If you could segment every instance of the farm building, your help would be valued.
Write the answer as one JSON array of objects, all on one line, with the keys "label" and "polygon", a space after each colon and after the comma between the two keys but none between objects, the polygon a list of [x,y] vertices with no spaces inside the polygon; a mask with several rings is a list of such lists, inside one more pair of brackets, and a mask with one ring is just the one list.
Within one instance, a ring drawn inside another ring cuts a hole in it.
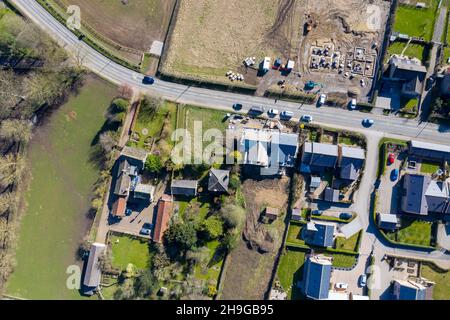
[{"label": "farm building", "polygon": [[156,221],[154,228],[153,235],[153,241],[158,243],[162,243],[164,232],[167,230],[170,219],[172,213],[173,203],[172,197],[168,195],[163,195],[160,199],[158,203],[158,207]]},{"label": "farm building", "polygon": [[101,270],[99,266],[99,259],[105,250],[107,245],[100,243],[93,243],[90,250],[85,272],[84,276],[83,285],[85,286],[84,290],[83,290],[85,294],[89,295],[93,295],[99,286],[101,281]]},{"label": "farm building", "polygon": [[171,191],[172,195],[185,196],[193,197],[197,196],[198,181],[196,180],[172,180],[171,187]]}]

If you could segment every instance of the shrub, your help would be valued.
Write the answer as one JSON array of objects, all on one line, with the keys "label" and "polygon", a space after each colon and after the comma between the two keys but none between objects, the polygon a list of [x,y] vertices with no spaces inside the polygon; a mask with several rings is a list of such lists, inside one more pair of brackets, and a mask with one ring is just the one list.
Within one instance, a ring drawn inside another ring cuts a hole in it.
[{"label": "shrub", "polygon": [[171,225],[165,234],[165,238],[169,245],[172,245],[182,250],[187,250],[195,247],[197,242],[197,238],[196,229],[192,222],[184,223],[176,222]]},{"label": "shrub", "polygon": [[212,216],[202,222],[199,228],[200,235],[204,235],[207,240],[211,240],[219,238],[223,233],[223,222],[216,216]]},{"label": "shrub", "polygon": [[154,173],[156,173],[162,170],[163,166],[163,165],[159,156],[153,155],[149,155],[146,161],[145,168],[148,171]]},{"label": "shrub", "polygon": [[243,226],[245,219],[245,211],[242,207],[232,204],[226,204],[221,210],[221,215],[224,221],[226,226],[229,228],[237,228],[241,226]]}]

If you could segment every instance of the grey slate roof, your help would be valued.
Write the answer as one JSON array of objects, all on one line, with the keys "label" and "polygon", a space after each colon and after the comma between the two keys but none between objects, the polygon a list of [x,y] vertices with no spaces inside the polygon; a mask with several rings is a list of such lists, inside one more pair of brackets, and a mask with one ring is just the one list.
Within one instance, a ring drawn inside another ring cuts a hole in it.
[{"label": "grey slate roof", "polygon": [[125,146],[122,150],[121,155],[128,158],[138,160],[144,162],[146,161],[148,154],[148,153],[146,150],[142,149]]},{"label": "grey slate roof", "polygon": [[271,160],[279,165],[283,167],[290,167],[294,166],[297,153],[298,149],[298,134],[289,134],[285,133],[273,132],[270,147]]},{"label": "grey slate roof", "polygon": [[428,213],[444,213],[448,212],[450,198],[448,185],[442,182],[432,181],[430,176],[427,176],[415,174],[405,174],[403,185],[404,191],[404,195],[402,199],[402,210],[407,213],[422,215],[428,215]]},{"label": "grey slate roof", "polygon": [[395,280],[394,285],[394,298],[397,300],[425,300],[426,294],[427,289],[423,285],[413,282],[414,281]]},{"label": "grey slate roof", "polygon": [[197,194],[198,181],[196,180],[172,180],[171,187],[172,196],[173,195],[192,196],[196,196]]},{"label": "grey slate roof", "polygon": [[92,288],[96,288],[100,285],[101,275],[101,271],[98,262],[99,258],[106,248],[105,244],[97,243],[93,243],[91,247],[87,264],[83,284],[87,287]]},{"label": "grey slate roof", "polygon": [[332,263],[328,260],[315,256],[309,256],[305,262],[304,279],[304,287],[305,295],[309,298],[318,300],[323,299],[327,299],[330,287],[331,274],[332,270]]},{"label": "grey slate roof", "polygon": [[340,178],[342,179],[349,180],[353,181],[357,179],[362,168],[364,163],[365,157],[365,153],[363,149],[359,148],[342,146],[341,149],[342,154],[342,158],[340,164],[341,168],[340,173]]},{"label": "grey slate roof", "polygon": [[398,222],[399,224],[399,220],[396,214],[385,214],[379,213],[377,217],[380,228],[387,230],[395,230],[397,227]]},{"label": "grey slate roof", "polygon": [[131,184],[131,177],[126,174],[121,174],[116,180],[115,188],[114,190],[114,194],[118,196],[127,196],[129,192]]},{"label": "grey slate roof", "polygon": [[323,247],[331,247],[333,244],[334,235],[335,227],[333,224],[319,223],[315,222],[317,223],[313,223],[316,231],[306,231],[304,235],[305,242],[310,245],[313,245]]},{"label": "grey slate roof", "polygon": [[326,168],[332,168],[336,166],[338,158],[338,145],[305,142],[303,146],[302,164],[309,166],[312,168],[316,167],[317,168],[323,167]]},{"label": "grey slate roof", "polygon": [[222,193],[228,192],[229,181],[230,171],[226,170],[222,170],[214,169],[214,168],[210,170],[208,185],[208,190],[211,192],[224,192]]},{"label": "grey slate roof", "polygon": [[427,159],[433,159],[439,161],[450,161],[450,146],[430,143],[414,140],[412,140],[409,145],[409,153],[415,156]]},{"label": "grey slate roof", "polygon": [[332,202],[335,203],[339,202],[340,191],[336,189],[334,189],[327,187],[324,192],[324,200],[328,202]]}]

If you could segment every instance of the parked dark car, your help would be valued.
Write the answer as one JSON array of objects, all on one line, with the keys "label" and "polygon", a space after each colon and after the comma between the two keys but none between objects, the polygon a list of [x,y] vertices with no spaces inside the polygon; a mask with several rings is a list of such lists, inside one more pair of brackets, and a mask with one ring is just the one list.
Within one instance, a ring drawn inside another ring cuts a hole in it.
[{"label": "parked dark car", "polygon": [[150,85],[154,84],[155,81],[153,77],[149,76],[145,76],[143,79],[143,84]]},{"label": "parked dark car", "polygon": [[265,112],[265,108],[261,106],[254,106],[249,110],[248,114],[253,116],[257,116],[263,114]]},{"label": "parked dark car", "polygon": [[391,179],[393,182],[397,181],[397,180],[399,176],[399,170],[397,169],[395,169],[391,171]]},{"label": "parked dark car", "polygon": [[236,110],[241,110],[243,107],[243,105],[239,103],[235,103],[233,106],[233,109]]},{"label": "parked dark car", "polygon": [[352,218],[352,214],[350,213],[344,213],[346,212],[340,214],[340,219],[346,220],[350,220]]}]

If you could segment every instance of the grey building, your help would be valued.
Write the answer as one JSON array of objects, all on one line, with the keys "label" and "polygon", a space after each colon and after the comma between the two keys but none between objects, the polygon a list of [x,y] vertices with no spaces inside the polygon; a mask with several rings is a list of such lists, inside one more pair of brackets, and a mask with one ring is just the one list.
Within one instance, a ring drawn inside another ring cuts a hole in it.
[{"label": "grey building", "polygon": [[196,180],[172,180],[171,187],[171,191],[172,195],[186,196],[193,197],[197,196],[198,181]]},{"label": "grey building", "polygon": [[401,84],[401,95],[407,98],[418,98],[422,93],[422,92],[427,71],[425,65],[424,67],[418,59],[408,59],[410,58],[394,55],[389,62],[389,80],[397,82]]},{"label": "grey building", "polygon": [[302,212],[301,209],[297,208],[292,209],[291,220],[298,221],[299,221],[303,220],[302,216]]},{"label": "grey building", "polygon": [[450,162],[450,146],[430,143],[420,141],[412,140],[409,144],[409,155],[422,159],[430,160],[435,161],[445,161]]},{"label": "grey building", "polygon": [[330,284],[332,269],[332,262],[325,257],[317,256],[313,256],[309,255],[306,260],[304,267],[304,293],[307,298],[317,300],[328,299],[329,294]]},{"label": "grey building", "polygon": [[209,174],[208,187],[208,191],[215,193],[227,193],[228,191],[229,184],[230,172],[229,170],[225,170],[211,169]]},{"label": "grey building", "polygon": [[116,180],[115,188],[114,190],[114,194],[119,197],[128,197],[131,185],[131,179],[129,175],[125,174],[121,174]]},{"label": "grey building", "polygon": [[84,276],[83,285],[85,286],[84,290],[83,290],[85,294],[89,295],[93,295],[95,290],[99,287],[101,280],[101,270],[99,264],[99,259],[105,250],[107,245],[100,243],[93,243],[91,247],[87,264]]},{"label": "grey building", "polygon": [[133,195],[134,199],[140,200],[144,200],[149,202],[153,202],[155,187],[151,185],[148,185],[140,183],[138,184],[137,184],[134,190]]},{"label": "grey building", "polygon": [[120,158],[120,160],[126,159],[131,166],[135,166],[137,168],[138,172],[143,170],[149,153],[145,150],[137,148],[129,147],[125,146],[122,150]]},{"label": "grey building", "polygon": [[377,221],[380,228],[385,230],[392,231],[396,230],[399,226],[399,219],[397,215],[393,214],[386,214],[378,213],[377,217]]},{"label": "grey building", "polygon": [[302,148],[302,155],[300,171],[304,173],[321,172],[328,168],[332,168],[336,167],[338,160],[339,153],[337,145],[326,144],[305,142]]},{"label": "grey building", "polygon": [[327,223],[309,222],[303,232],[303,237],[305,241],[308,245],[323,247],[329,247],[333,246],[335,228],[334,224]]},{"label": "grey building", "polygon": [[417,282],[409,280],[394,280],[393,293],[394,300],[426,300],[427,292],[427,287]]},{"label": "grey building", "polygon": [[365,151],[360,148],[343,146],[339,149],[341,150],[340,171],[340,178],[346,180],[354,181],[358,179],[360,173],[363,167],[365,159]]},{"label": "grey building", "polygon": [[329,202],[336,203],[340,202],[340,191],[336,189],[334,189],[327,187],[324,192],[324,196],[323,200]]},{"label": "grey building", "polygon": [[427,215],[430,213],[438,213],[449,214],[450,210],[449,201],[450,203],[449,188],[447,183],[443,182],[433,181],[430,176],[427,176],[415,174],[405,174],[403,184],[404,194],[401,205],[402,211],[413,214],[422,215]]}]

